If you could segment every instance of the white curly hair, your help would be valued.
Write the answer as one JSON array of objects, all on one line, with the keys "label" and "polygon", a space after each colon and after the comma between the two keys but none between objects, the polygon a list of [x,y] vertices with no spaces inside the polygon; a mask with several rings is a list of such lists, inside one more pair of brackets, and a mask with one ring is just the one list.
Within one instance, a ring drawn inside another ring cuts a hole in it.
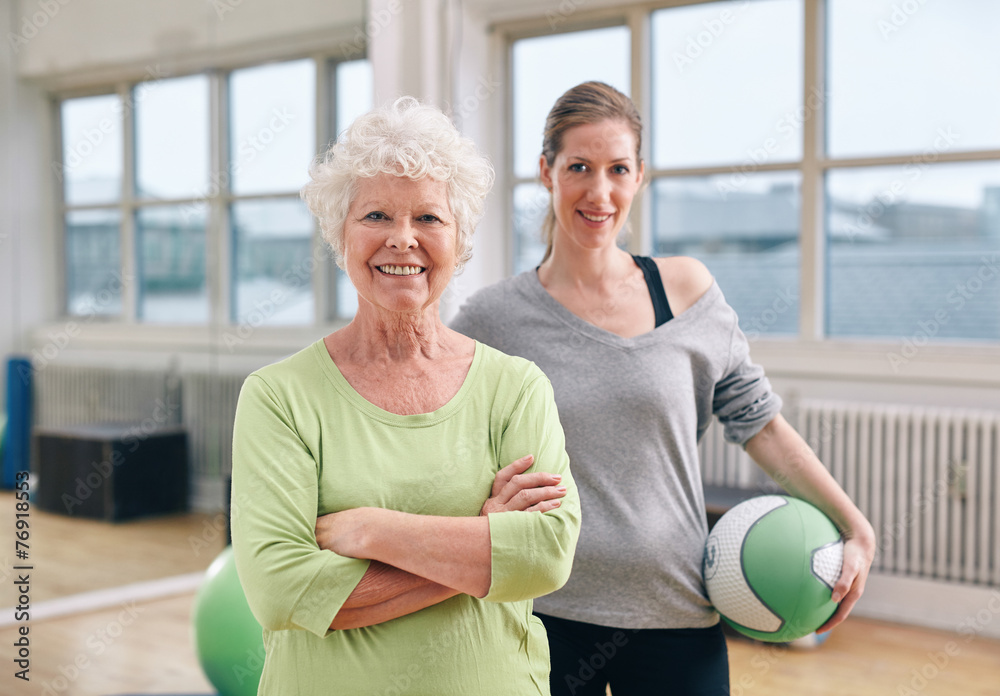
[{"label": "white curly hair", "polygon": [[325,154],[318,156],[310,168],[311,181],[302,188],[300,195],[319,222],[325,241],[332,247],[338,267],[344,268],[344,224],[358,188],[358,180],[385,173],[417,180],[427,176],[447,184],[449,204],[457,226],[457,273],[471,257],[473,230],[483,215],[485,199],[494,184],[493,166],[478,150],[470,138],[462,136],[444,113],[435,107],[423,104],[413,97],[401,97],[394,102],[359,117],[342,133]]}]

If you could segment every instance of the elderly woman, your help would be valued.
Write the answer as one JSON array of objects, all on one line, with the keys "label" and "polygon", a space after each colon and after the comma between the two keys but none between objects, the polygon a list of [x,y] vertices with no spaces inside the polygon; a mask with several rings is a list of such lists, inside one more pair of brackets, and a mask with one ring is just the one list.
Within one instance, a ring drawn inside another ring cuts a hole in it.
[{"label": "elderly woman", "polygon": [[251,374],[243,387],[236,416],[233,458],[233,541],[238,571],[252,610],[263,627],[267,654],[259,694],[414,694],[470,696],[548,694],[548,648],[543,626],[532,614],[532,598],[558,589],[568,577],[580,525],[580,508],[548,379],[531,362],[508,356],[446,328],[439,317],[439,300],[452,276],[470,256],[471,235],[493,178],[490,166],[440,111],[407,98],[357,119],[316,166],[302,194],[358,293],[358,310],[353,322],[287,359]]}]

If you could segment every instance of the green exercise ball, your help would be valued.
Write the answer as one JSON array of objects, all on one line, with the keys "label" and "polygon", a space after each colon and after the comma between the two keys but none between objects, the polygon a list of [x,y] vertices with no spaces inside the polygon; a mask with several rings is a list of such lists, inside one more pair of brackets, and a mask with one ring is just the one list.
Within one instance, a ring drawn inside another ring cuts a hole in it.
[{"label": "green exercise ball", "polygon": [[205,675],[221,696],[256,696],[264,662],[264,650],[261,627],[251,612],[237,574],[232,546],[227,546],[211,564],[196,595],[193,614],[195,649]]}]

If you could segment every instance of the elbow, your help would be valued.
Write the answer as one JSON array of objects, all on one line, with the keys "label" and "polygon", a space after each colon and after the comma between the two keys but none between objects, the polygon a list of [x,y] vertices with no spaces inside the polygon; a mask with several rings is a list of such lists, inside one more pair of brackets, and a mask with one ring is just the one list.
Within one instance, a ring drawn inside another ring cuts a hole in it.
[{"label": "elbow", "polygon": [[268,631],[277,631],[292,628],[291,621],[291,608],[282,599],[285,593],[276,593],[265,588],[246,583],[241,583],[247,603],[253,616],[262,628]]},{"label": "elbow", "polygon": [[[240,588],[254,618],[263,629],[270,631],[276,631],[290,628],[291,607],[284,601],[286,593],[274,592],[274,588],[280,586],[281,580],[270,573],[262,573],[258,570],[262,565],[259,557],[246,553],[247,549],[237,542],[233,546]],[[256,566],[255,572],[251,572],[250,564]]]},{"label": "elbow", "polygon": [[575,506],[560,511],[562,515],[553,515],[558,522],[553,525],[552,532],[554,536],[552,547],[555,551],[548,566],[548,589],[540,594],[547,594],[555,591],[564,586],[570,577],[581,528],[581,517],[579,507]]},{"label": "elbow", "polygon": [[540,567],[539,580],[536,596],[540,596],[554,592],[564,586],[568,580],[571,573],[578,535],[578,527],[577,534],[573,534],[571,538],[564,540],[558,547],[560,551],[550,558],[550,562]]},{"label": "elbow", "polygon": [[479,599],[483,599],[488,596],[492,588],[492,570],[491,565],[485,568],[485,572],[472,580],[466,593]]},{"label": "elbow", "polygon": [[579,520],[563,519],[561,524],[555,524],[551,530],[552,536],[549,543],[543,545],[548,551],[533,558],[518,584],[516,600],[527,600],[549,594],[563,587],[570,577],[579,533]]},{"label": "elbow", "polygon": [[287,616],[281,616],[280,612],[274,611],[267,607],[256,606],[252,604],[251,609],[254,617],[264,630],[271,631],[287,630],[290,626],[287,620]]}]

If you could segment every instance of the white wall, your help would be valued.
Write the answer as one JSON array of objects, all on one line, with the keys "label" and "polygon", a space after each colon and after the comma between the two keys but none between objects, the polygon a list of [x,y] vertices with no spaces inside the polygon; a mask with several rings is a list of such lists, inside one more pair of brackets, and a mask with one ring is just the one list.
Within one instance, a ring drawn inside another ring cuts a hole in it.
[{"label": "white wall", "polygon": [[5,395],[6,357],[12,353],[22,353],[29,348],[25,329],[55,318],[55,288],[51,281],[50,262],[56,253],[52,231],[54,220],[51,189],[48,184],[52,154],[49,135],[52,127],[48,99],[42,90],[18,80],[16,73],[16,55],[6,40],[16,23],[16,6],[4,1],[0,6],[0,36],[5,37],[5,44],[0,51],[0,357],[4,358],[0,379]]},{"label": "white wall", "polygon": [[126,69],[141,77],[148,62],[160,63],[165,70],[192,69],[193,63],[212,64],[221,56],[245,50],[258,53],[276,44],[291,43],[306,51],[313,39],[362,24],[365,11],[364,0],[155,0],[15,0],[18,7],[15,32],[28,39],[19,52],[19,75],[51,84],[65,83],[64,77],[75,77],[75,82]]}]

